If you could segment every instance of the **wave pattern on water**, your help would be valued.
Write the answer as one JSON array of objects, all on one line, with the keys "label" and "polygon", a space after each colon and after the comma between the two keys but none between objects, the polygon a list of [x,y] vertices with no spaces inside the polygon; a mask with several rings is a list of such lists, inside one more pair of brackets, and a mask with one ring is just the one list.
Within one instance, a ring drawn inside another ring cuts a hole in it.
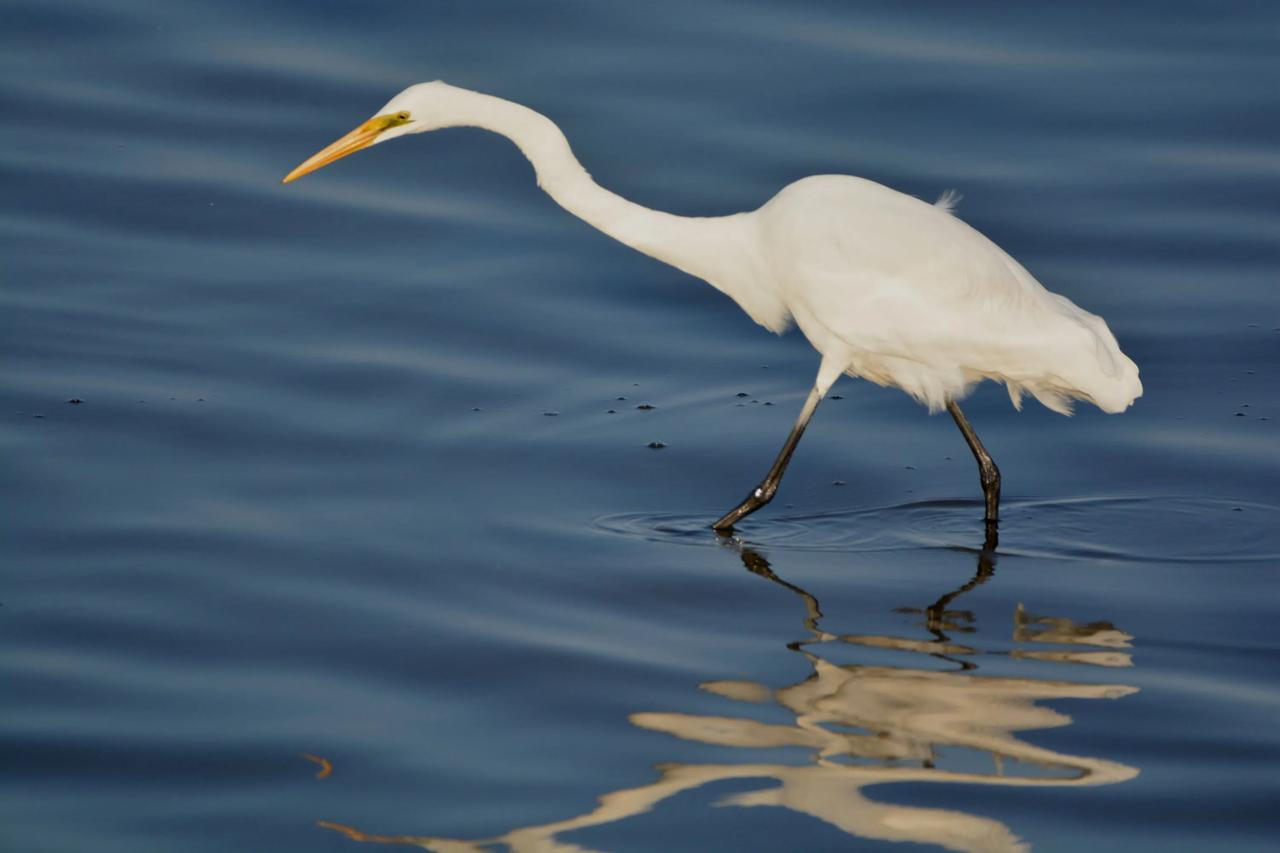
[{"label": "wave pattern on water", "polygon": [[[1280,560],[1280,507],[1268,504],[1182,496],[1130,496],[1006,501],[1002,506],[1001,554],[1055,560],[1171,563],[1264,562]],[[734,540],[754,547],[777,547],[792,551],[864,553],[922,548],[960,548],[965,538],[981,540],[981,500],[929,500],[884,507],[816,512],[803,515],[764,513],[752,518]],[[629,513],[598,517],[593,524],[602,531],[659,542],[704,546],[724,545],[726,538],[711,531],[705,517],[671,513]]]},{"label": "wave pattern on water", "polygon": [[[356,849],[359,832],[615,849],[824,849],[868,838],[1045,850],[1270,850],[1278,834],[1274,602],[1280,599],[1280,314],[1275,283],[1280,261],[1280,7],[1275,2],[1022,4],[803,0],[315,2],[10,0],[0,28],[4,278],[0,291],[0,482],[5,506],[0,547],[0,847],[29,853]],[[507,141],[463,128],[377,147],[284,188],[285,173],[412,82],[435,78],[519,100],[553,117],[600,184],[652,207],[699,216],[756,208],[786,183],[814,173],[856,173],[928,200],[953,187],[966,196],[959,213],[1072,301],[1103,316],[1142,369],[1147,394],[1123,417],[1012,410],[1000,388],[979,387],[965,408],[1005,473],[1009,500],[994,555],[984,540],[974,467],[954,429],[894,391],[843,379],[806,433],[778,499],[726,543],[706,529],[775,454],[813,377],[817,357],[801,336],[771,337],[712,289],[589,230],[540,193],[528,162]]]}]

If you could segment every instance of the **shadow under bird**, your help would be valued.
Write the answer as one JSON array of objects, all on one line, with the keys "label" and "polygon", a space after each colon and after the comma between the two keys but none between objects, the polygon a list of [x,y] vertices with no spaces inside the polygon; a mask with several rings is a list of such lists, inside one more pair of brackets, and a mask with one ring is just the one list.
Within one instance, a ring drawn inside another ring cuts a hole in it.
[{"label": "shadow under bird", "polygon": [[477,127],[501,134],[514,142],[533,165],[539,186],[566,210],[618,241],[705,281],[732,298],[755,322],[778,334],[794,322],[822,357],[816,380],[785,443],[763,481],[712,526],[722,532],[771,501],[808,422],[831,385],[842,373],[899,388],[934,412],[947,408],[978,462],[988,529],[998,523],[1000,472],[958,404],[984,378],[1004,383],[1016,409],[1024,392],[1054,411],[1070,415],[1073,399],[1084,400],[1111,414],[1123,411],[1143,392],[1136,364],[1122,352],[1104,320],[1043,287],[1014,258],[951,213],[957,196],[947,193],[933,205],[865,179],[842,175],[813,176],[791,183],[756,211],[716,217],[685,217],[645,208],[599,186],[578,162],[561,130],[548,118],[519,104],[437,81],[412,85],[391,99],[373,118],[302,163],[284,179],[285,184],[357,151],[400,136],[452,127]]}]

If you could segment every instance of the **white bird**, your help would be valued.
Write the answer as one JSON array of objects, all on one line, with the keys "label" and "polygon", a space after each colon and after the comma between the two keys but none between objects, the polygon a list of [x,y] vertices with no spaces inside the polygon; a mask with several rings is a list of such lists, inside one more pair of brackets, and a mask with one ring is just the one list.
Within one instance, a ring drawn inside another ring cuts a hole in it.
[{"label": "white bird", "polygon": [[396,95],[372,118],[310,158],[284,178],[285,184],[358,150],[399,136],[461,126],[482,128],[508,137],[532,163],[539,186],[566,210],[628,246],[704,280],[733,299],[757,323],[778,334],[794,322],[822,357],[817,377],[794,426],[769,472],[741,503],[712,525],[721,532],[772,500],[787,465],[815,409],[837,377],[846,374],[901,389],[934,412],[947,408],[978,461],[989,535],[998,520],[1000,473],[957,403],[982,379],[1005,383],[1015,409],[1026,392],[1054,411],[1069,415],[1073,399],[1085,400],[1110,413],[1123,412],[1142,392],[1137,366],[1122,352],[1104,320],[1043,287],[1015,259],[951,213],[956,197],[948,192],[933,205],[865,179],[841,175],[812,176],[790,184],[756,211],[716,217],[684,217],[645,208],[599,186],[579,163],[560,129],[550,119],[517,103],[435,81],[413,85]]}]

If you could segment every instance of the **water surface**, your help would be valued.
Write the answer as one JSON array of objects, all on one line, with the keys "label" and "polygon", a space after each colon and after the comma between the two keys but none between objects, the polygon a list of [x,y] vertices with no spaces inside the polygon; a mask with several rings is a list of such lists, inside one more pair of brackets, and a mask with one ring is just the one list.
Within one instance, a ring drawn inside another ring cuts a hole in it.
[{"label": "water surface", "polygon": [[[0,31],[4,278],[0,293],[0,482],[6,495],[0,580],[0,848],[27,851],[363,850],[376,843],[437,849],[748,850],[1268,850],[1274,844],[1280,531],[1280,205],[1279,13],[1269,3],[991,4],[686,3],[98,3],[17,1]],[[801,336],[771,337],[712,289],[594,233],[543,196],[512,145],[472,130],[383,145],[285,188],[279,177],[414,81],[437,78],[515,99],[554,117],[598,181],[641,203],[690,215],[753,209],[789,180],[827,171],[859,174],[929,199],[952,187],[966,195],[958,213],[1018,257],[1046,284],[1105,317],[1143,374],[1146,395],[1124,416],[1011,409],[1002,388],[981,387],[965,408],[1005,474],[1006,513],[998,550],[984,547],[976,470],[956,429],[894,391],[843,379],[817,413],[776,502],[723,542],[705,528],[765,472],[812,380],[817,358]]]}]

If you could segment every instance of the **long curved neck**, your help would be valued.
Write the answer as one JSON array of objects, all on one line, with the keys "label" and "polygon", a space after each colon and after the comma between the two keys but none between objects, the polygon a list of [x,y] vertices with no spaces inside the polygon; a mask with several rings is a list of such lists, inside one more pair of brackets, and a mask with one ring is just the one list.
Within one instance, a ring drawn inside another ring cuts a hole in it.
[{"label": "long curved neck", "polygon": [[459,93],[451,126],[474,126],[498,133],[512,140],[533,165],[539,186],[562,207],[613,238],[641,252],[708,281],[722,290],[726,261],[735,251],[735,237],[741,230],[738,216],[703,218],[684,217],[650,209],[630,201],[598,185],[576,159],[564,134],[551,120],[530,108],[495,97],[466,90],[455,90]]}]

